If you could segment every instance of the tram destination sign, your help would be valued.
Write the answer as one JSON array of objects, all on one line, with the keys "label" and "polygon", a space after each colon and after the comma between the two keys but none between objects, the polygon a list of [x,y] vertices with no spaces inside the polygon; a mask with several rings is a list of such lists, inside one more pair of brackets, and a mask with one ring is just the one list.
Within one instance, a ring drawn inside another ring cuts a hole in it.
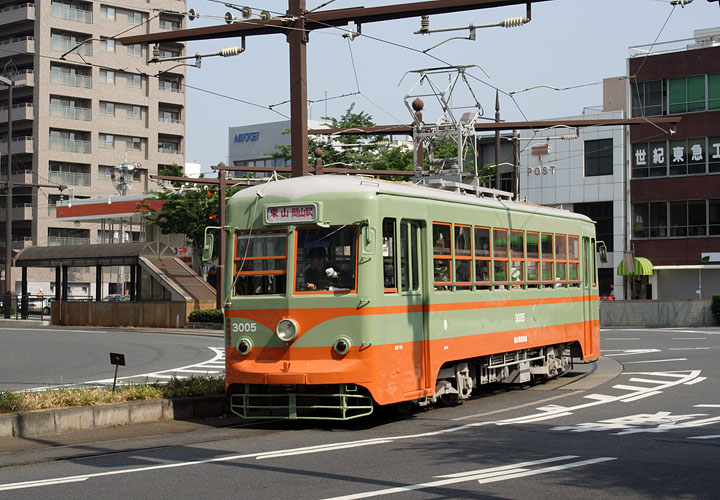
[{"label": "tram destination sign", "polygon": [[317,204],[304,204],[302,205],[294,205],[272,206],[266,207],[265,212],[265,222],[268,224],[294,223],[299,222],[313,222],[317,221]]}]

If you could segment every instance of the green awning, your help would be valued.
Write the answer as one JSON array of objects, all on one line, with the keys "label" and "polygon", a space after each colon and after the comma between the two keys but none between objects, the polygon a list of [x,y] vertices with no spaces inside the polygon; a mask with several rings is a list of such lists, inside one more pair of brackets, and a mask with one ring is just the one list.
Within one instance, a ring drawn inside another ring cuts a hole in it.
[{"label": "green awning", "polygon": [[653,266],[650,260],[646,258],[640,257],[635,257],[634,259],[635,273],[631,273],[626,271],[625,260],[621,261],[618,267],[617,272],[618,275],[646,275],[650,276],[653,275]]}]

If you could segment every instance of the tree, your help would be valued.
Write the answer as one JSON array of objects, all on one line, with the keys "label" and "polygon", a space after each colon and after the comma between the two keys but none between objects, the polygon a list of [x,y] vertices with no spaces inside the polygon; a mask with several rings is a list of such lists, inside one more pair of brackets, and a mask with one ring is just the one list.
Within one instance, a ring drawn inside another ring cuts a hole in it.
[{"label": "tree", "polygon": [[[308,145],[309,156],[308,161],[312,166],[315,160],[314,151],[319,148],[323,151],[323,165],[357,169],[412,170],[413,166],[413,152],[411,147],[392,145],[382,136],[343,135],[335,137],[331,140],[309,136]],[[370,127],[375,125],[372,116],[363,111],[354,112],[355,103],[353,103],[340,118],[330,117],[322,117],[325,125],[331,128],[344,128],[348,129]],[[275,146],[277,152],[272,155],[277,158],[290,159],[291,155],[291,149],[289,145]]]},{"label": "tree", "polygon": [[[203,246],[205,227],[218,225],[219,195],[217,185],[200,184],[189,182],[172,182],[172,189],[164,186],[161,190],[150,193],[154,199],[164,201],[161,210],[154,210],[146,205],[141,208],[145,213],[145,225],[157,225],[164,234],[183,234],[192,245],[194,254],[199,256]],[[160,170],[161,175],[182,176],[182,167],[176,165]],[[241,188],[235,187],[227,188],[226,197],[228,198]]]}]

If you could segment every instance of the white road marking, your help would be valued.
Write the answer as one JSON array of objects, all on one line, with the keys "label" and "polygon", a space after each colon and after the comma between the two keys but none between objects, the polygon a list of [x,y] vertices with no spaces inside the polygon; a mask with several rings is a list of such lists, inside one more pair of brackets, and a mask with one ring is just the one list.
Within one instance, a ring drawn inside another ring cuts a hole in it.
[{"label": "white road marking", "polygon": [[685,338],[672,338],[672,340],[707,340],[707,337],[701,337],[703,338],[698,337],[694,338],[687,337],[683,337]]},{"label": "white road marking", "polygon": [[668,350],[672,351],[676,351],[695,350],[706,350],[715,349],[718,347],[683,347],[681,348],[671,348]]},{"label": "white road marking", "polygon": [[[208,347],[215,354],[212,358],[206,361],[190,365],[154,372],[121,377],[118,377],[117,381],[119,385],[134,383],[140,383],[153,382],[157,380],[166,380],[174,378],[181,379],[188,378],[188,375],[181,375],[184,373],[197,373],[210,375],[224,373],[225,362],[224,359],[224,348]],[[109,385],[113,384],[113,378],[97,380],[74,384],[62,384],[51,386],[46,386],[27,389],[28,392],[37,392],[52,389],[85,386],[94,386]]]},{"label": "white road marking", "polygon": [[687,361],[687,358],[673,358],[673,359],[651,360],[644,361],[640,361],[624,362],[624,364],[629,364],[648,363],[655,363],[668,362],[683,361]]},{"label": "white road marking", "polygon": [[718,439],[720,438],[720,434],[716,435],[712,435],[698,436],[688,437],[688,439],[704,440],[711,439]]},{"label": "white road marking", "polygon": [[602,353],[611,353],[618,352],[618,354],[605,354],[605,356],[610,357],[627,356],[660,352],[662,351],[658,349],[648,348],[650,349],[621,349],[601,350]]},{"label": "white road marking", "polygon": [[653,414],[639,414],[576,425],[560,426],[550,429],[556,431],[586,432],[591,431],[619,431],[612,434],[621,435],[641,433],[662,433],[676,430],[713,425],[720,422],[720,417],[713,417],[701,419],[697,417],[707,417],[707,414],[674,415],[667,411],[660,411]]},{"label": "white road marking", "polygon": [[618,341],[629,340],[634,341],[641,340],[638,338],[605,338],[601,340],[614,341]]},{"label": "white road marking", "polygon": [[476,480],[480,484],[495,482],[553,472],[614,460],[614,457],[602,457],[560,465],[534,469],[527,469],[528,466],[557,461],[566,460],[578,457],[570,456],[565,456],[531,462],[526,462],[510,466],[491,468],[483,470],[473,471],[447,476],[437,476],[442,479],[429,482],[347,495],[329,498],[324,500],[352,500],[397,494],[405,492],[446,486],[452,484]]},{"label": "white road marking", "polygon": [[720,404],[697,404],[699,405],[694,405],[694,407],[703,408],[720,408]]}]

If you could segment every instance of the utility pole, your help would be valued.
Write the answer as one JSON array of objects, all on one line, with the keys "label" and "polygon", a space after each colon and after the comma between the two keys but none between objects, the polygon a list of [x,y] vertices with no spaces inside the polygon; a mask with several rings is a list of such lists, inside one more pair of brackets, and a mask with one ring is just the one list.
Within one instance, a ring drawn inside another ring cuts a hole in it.
[{"label": "utility pole", "polygon": [[285,33],[289,46],[290,64],[291,134],[291,167],[293,177],[308,175],[309,171],[308,159],[307,88],[307,72],[306,47],[311,30],[345,26],[353,21],[357,28],[356,35],[360,34],[362,24],[440,14],[523,4],[527,5],[551,0],[434,0],[367,8],[363,7],[307,12],[305,0],[288,0],[288,7],[286,15],[269,19],[250,19],[223,25],[123,37],[118,40],[124,44],[191,41]]}]

